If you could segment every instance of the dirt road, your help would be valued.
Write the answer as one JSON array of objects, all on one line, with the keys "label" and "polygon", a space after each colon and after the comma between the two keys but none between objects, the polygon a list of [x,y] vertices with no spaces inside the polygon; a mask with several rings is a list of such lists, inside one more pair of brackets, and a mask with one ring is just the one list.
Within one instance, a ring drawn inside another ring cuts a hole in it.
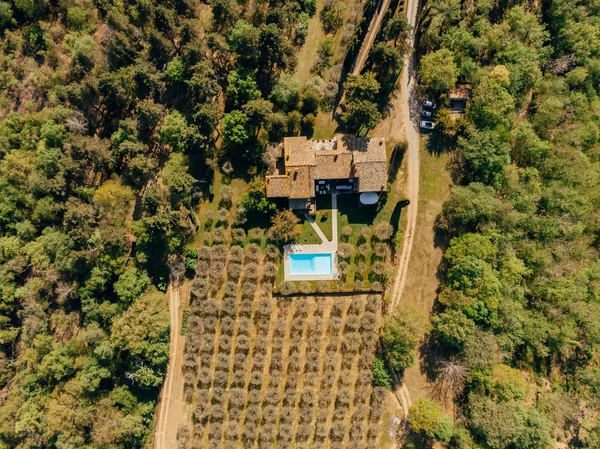
[{"label": "dirt road", "polygon": [[419,0],[408,0],[407,9],[407,19],[414,29],[410,38],[413,51],[404,58],[404,67],[401,77],[400,94],[394,99],[398,104],[392,106],[402,112],[403,120],[405,127],[405,136],[407,143],[406,157],[407,161],[407,186],[406,193],[409,204],[406,209],[407,219],[407,224],[404,237],[404,242],[400,256],[391,297],[391,305],[390,310],[394,309],[400,301],[406,282],[406,277],[413,246],[417,219],[419,195],[420,163],[419,158],[420,138],[418,129],[419,107],[415,92],[416,52],[414,48],[416,22],[419,6]]},{"label": "dirt road", "polygon": [[375,13],[372,19],[367,32],[360,49],[353,68],[352,73],[354,75],[359,75],[366,62],[381,25],[383,18],[390,4],[390,0],[379,0],[377,4]]},{"label": "dirt road", "polygon": [[170,357],[165,380],[159,401],[153,444],[154,449],[168,449],[177,447],[176,437],[178,426],[182,419],[186,405],[183,396],[183,376],[181,368],[183,353],[183,339],[181,335],[180,304],[180,297],[179,286],[171,283],[168,290],[170,321]]}]

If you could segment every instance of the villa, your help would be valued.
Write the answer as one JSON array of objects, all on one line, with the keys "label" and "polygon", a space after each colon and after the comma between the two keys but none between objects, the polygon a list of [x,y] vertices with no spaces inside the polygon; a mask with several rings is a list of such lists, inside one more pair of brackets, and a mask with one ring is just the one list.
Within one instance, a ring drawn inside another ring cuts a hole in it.
[{"label": "villa", "polygon": [[365,138],[344,134],[337,134],[330,140],[308,140],[305,136],[285,138],[283,145],[278,148],[277,161],[274,173],[267,177],[266,196],[272,198],[289,198],[290,209],[315,211],[315,199],[317,195],[353,193],[374,193],[373,197],[377,198],[377,193],[386,191],[387,175],[386,151],[384,138],[378,137]]}]

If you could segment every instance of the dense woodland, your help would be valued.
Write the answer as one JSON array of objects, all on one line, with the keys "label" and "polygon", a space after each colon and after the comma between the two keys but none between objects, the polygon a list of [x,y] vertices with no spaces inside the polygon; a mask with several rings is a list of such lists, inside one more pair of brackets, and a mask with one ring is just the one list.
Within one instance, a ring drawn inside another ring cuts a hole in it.
[{"label": "dense woodland", "polygon": [[549,448],[557,440],[569,447],[600,448],[600,213],[600,101],[598,97],[600,86],[600,10],[595,2],[564,0],[526,1],[446,0],[427,3],[421,18],[420,51],[420,78],[432,95],[442,94],[459,84],[472,88],[472,98],[465,116],[455,120],[444,106],[439,113],[439,133],[429,140],[429,151],[456,147],[451,169],[456,185],[438,220],[438,230],[449,238],[441,274],[443,280],[429,348],[443,354],[447,361],[438,367],[437,380],[454,394],[456,409],[454,430],[430,402],[421,402],[409,418],[417,437],[410,445],[430,444],[433,439],[461,448]]},{"label": "dense woodland", "polygon": [[[265,145],[289,135],[312,135],[319,111],[333,111],[347,70],[346,52],[355,53],[366,24],[363,7],[372,10],[375,2],[325,2],[318,16],[326,38],[319,43],[308,81],[300,83],[293,75],[298,63],[296,56],[307,35],[309,19],[317,14],[316,1],[142,0],[127,2],[100,0],[0,0],[0,331],[0,448],[141,447],[149,443],[157,397],[167,365],[169,331],[166,292],[170,276],[181,273],[200,222],[194,211],[199,202],[213,194],[213,175],[217,170],[226,179],[261,175],[269,163]],[[374,74],[349,80],[350,93],[340,119],[349,131],[365,132],[379,121],[387,73],[397,77],[407,28],[397,14],[378,41],[378,51],[386,58],[368,63]],[[252,225],[256,216],[268,219],[275,212],[256,183],[235,207],[236,226]]]}]

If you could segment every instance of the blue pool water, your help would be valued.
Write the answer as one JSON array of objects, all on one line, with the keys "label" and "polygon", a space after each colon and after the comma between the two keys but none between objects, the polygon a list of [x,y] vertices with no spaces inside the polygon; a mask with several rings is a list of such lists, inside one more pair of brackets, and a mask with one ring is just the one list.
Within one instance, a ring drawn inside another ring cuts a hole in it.
[{"label": "blue pool water", "polygon": [[290,275],[328,275],[332,274],[332,254],[290,254]]}]

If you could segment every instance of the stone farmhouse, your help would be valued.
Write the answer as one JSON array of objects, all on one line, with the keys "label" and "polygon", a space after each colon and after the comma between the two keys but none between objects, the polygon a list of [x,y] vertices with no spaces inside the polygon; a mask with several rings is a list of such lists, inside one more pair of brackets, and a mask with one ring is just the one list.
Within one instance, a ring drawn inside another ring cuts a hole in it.
[{"label": "stone farmhouse", "polygon": [[290,209],[315,211],[315,196],[335,193],[342,194],[346,193],[385,192],[388,172],[384,137],[361,137],[345,134],[337,134],[330,140],[308,140],[305,136],[285,138],[282,146],[278,147],[276,156],[277,162],[273,171],[266,179],[266,196],[273,198],[289,198]]}]

